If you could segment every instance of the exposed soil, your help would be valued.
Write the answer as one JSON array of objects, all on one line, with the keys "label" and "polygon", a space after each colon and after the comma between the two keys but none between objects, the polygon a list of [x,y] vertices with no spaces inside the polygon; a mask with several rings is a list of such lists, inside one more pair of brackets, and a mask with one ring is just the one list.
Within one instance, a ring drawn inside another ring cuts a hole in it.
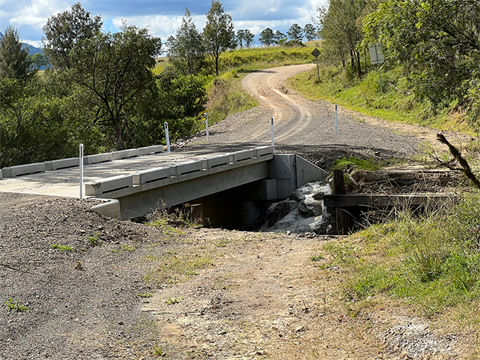
[{"label": "exposed soil", "polygon": [[[179,230],[168,227],[160,228],[105,218],[89,210],[95,201],[0,193],[0,359],[152,359],[161,357],[177,359],[467,359],[477,347],[467,333],[444,328],[431,320],[419,318],[412,309],[398,307],[388,299],[373,299],[371,310],[358,313],[353,305],[342,302],[342,287],[345,280],[345,270],[339,266],[327,267],[328,255],[321,247],[340,238],[324,236],[303,236],[191,228]],[[337,136],[333,132],[333,112],[328,104],[306,101],[269,79],[275,89],[270,101],[274,103],[283,99],[291,104],[265,105],[231,117],[212,128],[211,145],[206,145],[202,136],[188,141],[189,148],[232,149],[245,146],[245,140],[254,145],[269,142],[269,118],[273,109],[278,120],[276,151],[298,153],[326,168],[339,156],[376,156],[380,158],[405,157],[416,153],[418,139],[410,133],[406,136],[383,126],[373,126],[350,115],[343,116]],[[24,311],[8,308],[9,299],[29,309]],[[300,118],[303,123],[299,132],[290,130]],[[54,245],[69,246],[76,251],[63,251]],[[268,80],[260,78],[254,81],[259,87]],[[286,77],[299,70],[289,67]],[[261,88],[267,99],[270,90]]]}]

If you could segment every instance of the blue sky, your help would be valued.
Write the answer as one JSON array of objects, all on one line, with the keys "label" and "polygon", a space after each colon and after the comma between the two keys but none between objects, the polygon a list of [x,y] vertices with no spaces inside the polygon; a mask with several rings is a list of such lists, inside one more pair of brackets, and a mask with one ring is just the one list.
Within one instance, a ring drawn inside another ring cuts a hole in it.
[{"label": "blue sky", "polygon": [[[80,2],[85,10],[94,15],[102,15],[105,31],[116,32],[124,19],[129,24],[147,28],[152,35],[161,37],[163,42],[170,35],[174,34],[180,24],[186,7],[190,11],[198,29],[202,30],[205,24],[205,15],[211,7],[211,0],[140,0],[136,1],[118,0],[85,0]],[[326,0],[223,0],[222,3],[226,12],[231,15],[236,29],[249,29],[256,35],[255,42],[260,31],[267,27],[281,31],[285,33],[292,24],[297,23],[301,26],[311,22],[311,16],[316,17],[316,8],[325,4]],[[0,32],[4,32],[6,26],[11,25],[17,29],[23,42],[40,47],[43,34],[42,28],[46,23],[48,18],[55,14],[70,9],[78,0],[67,1],[61,0],[0,0]]]}]

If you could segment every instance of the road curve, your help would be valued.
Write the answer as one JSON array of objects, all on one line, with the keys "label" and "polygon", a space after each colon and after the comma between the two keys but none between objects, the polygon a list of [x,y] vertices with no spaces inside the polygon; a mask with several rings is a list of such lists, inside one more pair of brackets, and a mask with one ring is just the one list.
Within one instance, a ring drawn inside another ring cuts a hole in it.
[{"label": "road curve", "polygon": [[310,101],[285,86],[284,81],[297,74],[313,68],[314,64],[305,64],[266,69],[248,75],[241,81],[244,89],[259,100],[259,106],[230,116],[210,128],[210,139],[207,143],[205,137],[201,135],[187,141],[186,149],[193,149],[203,152],[228,152],[245,148],[270,144],[270,118],[274,117],[276,151],[299,154],[320,165],[327,167],[337,158],[347,156],[391,158],[408,156],[416,153],[418,148],[418,140],[415,136],[409,135],[399,129],[392,129],[390,124],[382,124],[378,121],[374,124],[369,124],[358,114],[340,108],[338,130],[335,134],[334,115],[334,104],[321,101]]}]

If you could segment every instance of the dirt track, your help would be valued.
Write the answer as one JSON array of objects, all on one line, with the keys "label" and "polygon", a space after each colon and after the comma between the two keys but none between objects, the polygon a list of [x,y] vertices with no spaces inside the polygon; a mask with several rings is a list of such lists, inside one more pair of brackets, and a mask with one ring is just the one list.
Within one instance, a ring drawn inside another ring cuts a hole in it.
[{"label": "dirt track", "polygon": [[421,127],[411,127],[383,122],[376,119],[369,119],[341,108],[339,110],[338,131],[335,135],[334,104],[307,100],[284,85],[286,79],[311,68],[311,64],[268,69],[247,75],[242,81],[244,88],[259,101],[260,105],[253,109],[233,115],[210,128],[210,141],[207,143],[204,135],[195,137],[187,142],[189,148],[204,151],[211,149],[229,151],[255,145],[270,145],[270,118],[274,117],[275,131],[275,145],[278,152],[298,154],[327,169],[337,158],[346,156],[373,157],[385,159],[410,156],[417,153],[420,140],[416,135],[421,131]]}]

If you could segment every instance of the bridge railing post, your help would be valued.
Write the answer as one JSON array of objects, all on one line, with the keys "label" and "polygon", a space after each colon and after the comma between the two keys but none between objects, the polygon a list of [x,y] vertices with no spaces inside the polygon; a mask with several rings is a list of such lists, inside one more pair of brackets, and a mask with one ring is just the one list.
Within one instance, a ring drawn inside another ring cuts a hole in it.
[{"label": "bridge railing post", "polygon": [[83,173],[84,167],[83,169],[84,163],[83,165],[84,159],[84,146],[85,145],[81,144],[79,146],[79,166],[80,172],[79,176],[80,190],[80,199],[84,198],[83,197]]},{"label": "bridge railing post", "polygon": [[271,119],[271,145],[274,149],[274,121],[272,116]]},{"label": "bridge railing post", "polygon": [[165,129],[166,143],[167,149],[167,153],[170,153],[170,144],[168,128],[168,124],[166,121],[164,124]]}]

